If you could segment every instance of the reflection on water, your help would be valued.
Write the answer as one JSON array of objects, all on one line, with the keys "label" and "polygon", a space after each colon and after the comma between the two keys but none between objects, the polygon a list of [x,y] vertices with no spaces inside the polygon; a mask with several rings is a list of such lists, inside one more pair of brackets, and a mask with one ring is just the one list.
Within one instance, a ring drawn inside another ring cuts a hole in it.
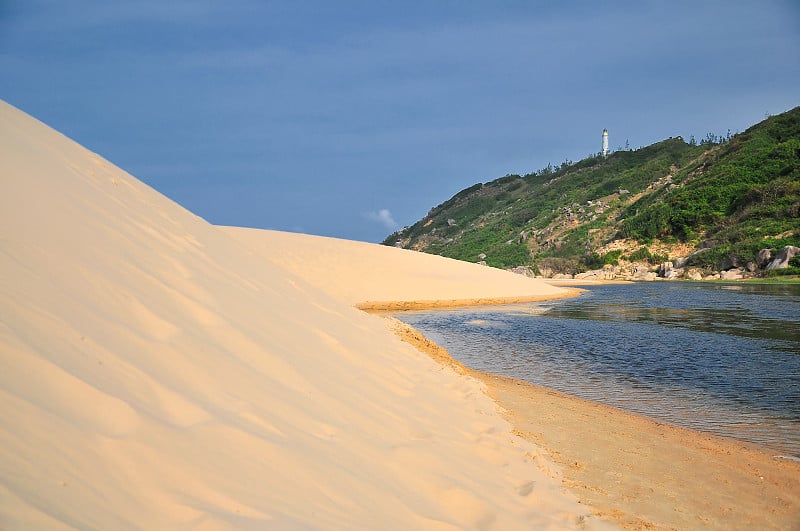
[{"label": "reflection on water", "polygon": [[579,298],[522,305],[401,314],[397,317],[417,328],[450,351],[455,358],[477,369],[516,377],[646,415],[678,425],[754,441],[800,457],[800,285],[731,285],[657,282],[593,287]]}]

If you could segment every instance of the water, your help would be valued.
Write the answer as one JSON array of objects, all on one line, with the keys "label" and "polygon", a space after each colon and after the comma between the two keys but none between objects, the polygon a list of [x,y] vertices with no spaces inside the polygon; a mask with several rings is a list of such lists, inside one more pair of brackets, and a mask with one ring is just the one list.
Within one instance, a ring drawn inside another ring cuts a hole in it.
[{"label": "water", "polygon": [[396,316],[447,349],[453,357],[473,368],[525,380],[677,425],[761,444],[789,456],[800,457],[800,285],[770,285],[656,282],[592,287],[578,298],[530,304],[403,313]]}]

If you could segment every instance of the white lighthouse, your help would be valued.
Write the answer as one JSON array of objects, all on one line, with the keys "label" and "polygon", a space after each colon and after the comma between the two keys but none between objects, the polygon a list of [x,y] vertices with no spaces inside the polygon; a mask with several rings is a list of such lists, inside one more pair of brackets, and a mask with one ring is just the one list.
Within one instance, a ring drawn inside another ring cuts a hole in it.
[{"label": "white lighthouse", "polygon": [[607,157],[609,149],[608,146],[608,133],[607,129],[604,128],[602,134],[602,155],[604,158]]}]

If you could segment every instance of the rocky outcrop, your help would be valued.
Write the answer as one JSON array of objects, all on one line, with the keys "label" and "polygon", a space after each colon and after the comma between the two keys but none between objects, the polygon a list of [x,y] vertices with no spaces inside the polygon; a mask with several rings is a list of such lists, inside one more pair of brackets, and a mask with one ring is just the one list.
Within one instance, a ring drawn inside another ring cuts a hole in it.
[{"label": "rocky outcrop", "polygon": [[775,258],[769,262],[765,269],[770,270],[789,267],[789,261],[797,255],[800,251],[800,247],[799,247],[789,245],[782,248]]},{"label": "rocky outcrop", "polygon": [[698,280],[703,280],[704,277],[701,271],[697,269],[691,269],[686,272],[685,277],[686,279],[691,280],[700,281]]},{"label": "rocky outcrop", "polygon": [[761,268],[765,268],[769,263],[772,257],[771,249],[761,249],[756,256],[756,264]]},{"label": "rocky outcrop", "polygon": [[724,280],[739,280],[744,278],[743,270],[739,268],[731,269],[720,273],[720,278]]},{"label": "rocky outcrop", "polygon": [[[789,267],[789,262],[796,256],[800,256],[800,247],[786,246],[779,251],[774,258],[771,249],[762,249],[750,260],[745,261],[742,257],[728,256],[720,262],[717,270],[710,271],[697,267],[692,267],[692,258],[699,254],[707,251],[707,249],[700,249],[686,256],[663,262],[654,267],[645,262],[630,263],[623,260],[617,265],[606,265],[601,269],[586,271],[572,275],[566,274],[557,274],[552,268],[544,267],[539,268],[540,276],[546,278],[573,278],[577,280],[602,281],[614,280],[647,281],[659,279],[670,280],[737,280],[757,277],[767,270]],[[533,272],[529,270],[527,273],[517,270],[516,272],[533,276]]]},{"label": "rocky outcrop", "polygon": [[657,273],[650,271],[646,268],[636,268],[633,273],[629,280],[647,281],[652,281],[658,279]]},{"label": "rocky outcrop", "polygon": [[617,278],[617,272],[613,266],[607,266],[602,269],[588,271],[583,273],[579,273],[573,276],[575,279],[588,280],[613,280]]},{"label": "rocky outcrop", "polygon": [[687,262],[685,260],[676,260],[675,263],[671,262],[665,262],[659,265],[657,271],[657,275],[662,278],[670,280],[679,279],[684,276],[684,271],[683,266]]}]

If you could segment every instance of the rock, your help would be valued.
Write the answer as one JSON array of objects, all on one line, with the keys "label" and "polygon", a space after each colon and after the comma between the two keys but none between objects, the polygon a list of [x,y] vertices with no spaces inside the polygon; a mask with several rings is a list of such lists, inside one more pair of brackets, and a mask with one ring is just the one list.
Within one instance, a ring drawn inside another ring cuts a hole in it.
[{"label": "rock", "polygon": [[682,258],[677,258],[674,262],[674,267],[677,268],[684,268],[688,262],[688,257],[680,257]]},{"label": "rock", "polygon": [[765,268],[772,258],[772,254],[770,249],[762,249],[757,253],[756,258],[756,262],[760,268]]},{"label": "rock", "polygon": [[517,274],[530,277],[534,276],[530,268],[526,266],[519,266],[512,268],[510,271],[516,274]]},{"label": "rock", "polygon": [[752,262],[747,262],[746,266],[745,266],[747,271],[751,273],[753,273],[758,269],[758,265],[754,262],[750,261]]},{"label": "rock", "polygon": [[573,275],[561,273],[559,273],[554,275],[550,278],[557,280],[561,280],[574,279]]},{"label": "rock", "polygon": [[630,280],[635,280],[650,281],[655,280],[658,276],[655,272],[651,272],[646,268],[639,266],[634,269]]},{"label": "rock", "polygon": [[453,227],[451,226],[456,226],[457,224],[455,220],[451,218],[450,217],[447,221],[448,226]]},{"label": "rock", "polygon": [[703,280],[703,276],[701,272],[699,270],[695,269],[690,269],[686,274],[686,278],[690,280],[694,280],[696,281]]},{"label": "rock", "polygon": [[738,262],[734,257],[728,256],[721,261],[720,266],[720,271],[726,271],[738,267]]},{"label": "rock", "polygon": [[732,269],[725,271],[721,272],[720,277],[723,280],[738,280],[743,278],[743,270],[736,268],[738,269]]},{"label": "rock", "polygon": [[664,276],[664,278],[670,280],[674,280],[682,278],[685,270],[676,268],[674,269],[670,269]]},{"label": "rock", "polygon": [[479,261],[484,261],[487,257],[488,256],[484,253],[480,253],[478,256]]},{"label": "rock", "polygon": [[766,266],[765,270],[770,270],[789,267],[789,261],[800,252],[800,247],[793,246],[789,245],[782,248],[773,260]]},{"label": "rock", "polygon": [[658,276],[667,277],[670,273],[673,267],[672,262],[664,262],[659,265],[657,270]]},{"label": "rock", "polygon": [[593,280],[611,280],[615,278],[615,271],[610,268],[603,268],[605,269],[594,270],[588,271],[574,275],[574,279]]}]

